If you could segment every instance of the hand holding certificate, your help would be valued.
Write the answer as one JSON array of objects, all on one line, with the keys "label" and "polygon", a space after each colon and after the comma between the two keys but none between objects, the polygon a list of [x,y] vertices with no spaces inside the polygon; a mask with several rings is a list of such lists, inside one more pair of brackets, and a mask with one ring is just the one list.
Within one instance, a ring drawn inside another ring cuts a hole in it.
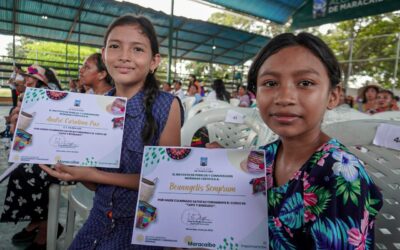
[{"label": "hand holding certificate", "polygon": [[[126,98],[83,94],[42,89],[28,88],[25,93],[15,132],[9,159],[10,162],[49,164],[60,163],[79,166],[91,166],[111,168],[118,168],[119,164],[125,115]],[[93,147],[94,142],[100,147]]]},{"label": "hand holding certificate", "polygon": [[266,249],[268,245],[268,226],[267,199],[264,193],[259,191],[265,191],[265,171],[264,152],[255,150],[183,148],[146,147],[144,154],[138,200],[132,240],[132,244],[178,247],[195,247],[215,249],[232,249],[229,247],[234,245],[233,249]]}]

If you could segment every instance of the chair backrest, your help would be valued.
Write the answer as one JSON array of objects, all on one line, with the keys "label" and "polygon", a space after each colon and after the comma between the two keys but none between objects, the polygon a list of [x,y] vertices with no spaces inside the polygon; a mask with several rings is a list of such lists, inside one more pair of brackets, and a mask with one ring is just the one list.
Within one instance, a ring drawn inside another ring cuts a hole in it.
[{"label": "chair backrest", "polygon": [[241,101],[237,98],[231,98],[230,100],[230,104],[234,106],[239,106],[240,102]]},{"label": "chair backrest", "polygon": [[185,121],[188,115],[189,110],[192,108],[196,100],[196,98],[195,97],[187,96],[181,101],[182,103],[182,105],[184,109],[185,115]]},{"label": "chair backrest", "polygon": [[324,118],[322,126],[324,126],[328,124],[334,123],[351,120],[371,119],[372,115],[366,114],[354,109],[347,105],[341,105],[341,106],[334,108],[336,109],[329,110],[326,112]]},{"label": "chair backrest", "polygon": [[204,101],[194,106],[188,111],[187,120],[199,113],[209,110],[218,108],[233,107],[232,105],[227,102],[218,100],[215,100],[211,101]]},{"label": "chair backrest", "polygon": [[387,112],[382,112],[372,115],[372,118],[377,119],[391,120],[400,121],[400,111],[385,111]]},{"label": "chair backrest", "polygon": [[358,158],[364,162],[367,170],[369,172],[377,186],[382,190],[384,200],[384,204],[382,209],[379,213],[376,221],[375,238],[376,249],[399,249],[400,243],[400,151],[377,146],[372,143],[375,136],[377,128],[382,123],[400,126],[400,122],[396,121],[372,119],[364,119],[362,120],[356,120],[333,123],[325,126],[324,131],[330,136],[336,138],[342,143],[348,147],[351,152],[355,154]]},{"label": "chair backrest", "polygon": [[[208,131],[210,142],[216,141],[226,148],[247,148],[264,145],[276,139],[277,137],[264,123],[259,115],[258,110],[248,108],[231,107],[225,108],[214,109],[202,112],[187,120],[181,130],[181,146],[190,146],[191,144],[192,138],[196,131],[202,127],[206,127]],[[226,122],[225,121],[229,112],[239,113],[243,118],[243,123],[241,124]]]}]

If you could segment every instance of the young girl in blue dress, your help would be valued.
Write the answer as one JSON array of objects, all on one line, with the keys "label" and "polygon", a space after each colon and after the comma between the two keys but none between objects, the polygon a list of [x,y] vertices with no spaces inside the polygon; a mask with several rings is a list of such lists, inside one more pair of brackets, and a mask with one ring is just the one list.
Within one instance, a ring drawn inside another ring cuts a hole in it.
[{"label": "young girl in blue dress", "polygon": [[82,168],[57,165],[54,170],[42,165],[40,166],[52,176],[65,180],[75,180],[84,182],[88,186],[96,189],[93,207],[87,220],[74,239],[70,249],[151,249],[156,248],[135,245],[131,245],[135,211],[137,199],[141,164],[145,145],[180,146],[181,109],[177,100],[170,94],[158,90],[158,83],[155,77],[155,72],[160,61],[160,56],[156,33],[153,26],[149,20],[143,17],[137,17],[130,15],[126,15],[117,19],[109,26],[104,39],[104,46],[102,53],[106,67],[115,84],[115,88],[108,93],[109,95],[127,97],[127,106],[121,156],[121,163],[119,169]]},{"label": "young girl in blue dress", "polygon": [[277,141],[263,147],[266,153],[267,171],[266,175],[269,219],[268,220],[270,249],[374,249],[374,220],[382,204],[382,196],[370,178],[361,162],[341,143],[325,134],[321,129],[321,125],[325,111],[334,108],[339,102],[341,74],[339,63],[330,49],[322,40],[308,33],[301,33],[297,35],[287,33],[279,35],[273,39],[259,52],[250,68],[248,78],[249,89],[257,94],[257,103],[262,119],[280,137]]}]

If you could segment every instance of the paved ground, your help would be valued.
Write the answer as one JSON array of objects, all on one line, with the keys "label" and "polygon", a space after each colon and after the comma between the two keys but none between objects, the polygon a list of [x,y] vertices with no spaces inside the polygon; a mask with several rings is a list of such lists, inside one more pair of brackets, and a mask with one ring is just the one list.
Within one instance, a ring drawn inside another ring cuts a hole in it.
[{"label": "paved ground", "polygon": [[[7,250],[24,249],[27,245],[13,245],[11,242],[11,237],[16,233],[26,226],[27,222],[22,222],[17,224],[11,223],[0,223],[0,250]],[[66,222],[67,204],[66,197],[66,192],[64,189],[63,193],[63,197],[61,199],[60,213],[60,217],[59,222],[65,227]],[[4,172],[7,167],[7,159],[6,152],[1,148],[3,148],[0,144],[0,174]],[[6,191],[8,180],[3,181],[3,183],[0,183],[0,213],[2,212]],[[0,106],[0,118],[8,113],[10,107],[4,106]],[[63,245],[64,239],[64,232],[58,240],[58,245],[57,249],[64,249]],[[77,226],[78,227],[82,224],[78,222]]]}]

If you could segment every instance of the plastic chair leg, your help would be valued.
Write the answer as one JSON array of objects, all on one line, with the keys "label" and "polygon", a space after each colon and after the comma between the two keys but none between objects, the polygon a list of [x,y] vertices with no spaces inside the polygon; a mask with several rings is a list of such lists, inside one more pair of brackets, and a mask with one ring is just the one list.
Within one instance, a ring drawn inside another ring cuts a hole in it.
[{"label": "plastic chair leg", "polygon": [[51,184],[49,188],[49,204],[48,211],[47,232],[47,250],[56,250],[57,240],[58,222],[59,216],[58,212],[60,204],[60,189],[61,189],[59,184]]},{"label": "plastic chair leg", "polygon": [[75,222],[75,218],[76,214],[75,210],[71,204],[71,202],[68,202],[68,206],[67,221],[66,229],[65,242],[65,249],[67,249],[70,245],[72,243],[74,232]]}]

